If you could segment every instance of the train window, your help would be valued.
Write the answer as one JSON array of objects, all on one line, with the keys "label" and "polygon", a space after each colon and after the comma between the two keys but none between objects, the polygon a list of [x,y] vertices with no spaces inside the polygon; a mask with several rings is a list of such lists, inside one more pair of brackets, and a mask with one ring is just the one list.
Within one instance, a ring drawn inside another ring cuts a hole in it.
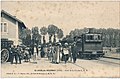
[{"label": "train window", "polygon": [[101,40],[101,35],[97,34],[99,35],[94,35],[94,40]]},{"label": "train window", "polygon": [[90,40],[94,40],[93,36],[94,37],[95,36],[91,35],[89,37]]},{"label": "train window", "polygon": [[101,40],[101,36],[99,34],[98,36],[98,40]]},{"label": "train window", "polygon": [[98,35],[94,35],[94,40],[98,40]]},{"label": "train window", "polygon": [[99,34],[87,34],[86,37],[86,41],[101,41],[101,35]]},{"label": "train window", "polygon": [[86,40],[90,39],[89,38],[86,34]]},{"label": "train window", "polygon": [[94,40],[93,35],[86,35],[86,40]]},{"label": "train window", "polygon": [[88,41],[90,37],[88,36],[90,35],[86,35],[86,38]]}]

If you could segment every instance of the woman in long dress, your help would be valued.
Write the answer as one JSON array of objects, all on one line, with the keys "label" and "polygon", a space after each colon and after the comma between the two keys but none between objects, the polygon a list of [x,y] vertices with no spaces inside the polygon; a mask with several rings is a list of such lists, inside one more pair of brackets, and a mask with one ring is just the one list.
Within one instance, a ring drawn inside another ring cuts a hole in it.
[{"label": "woman in long dress", "polygon": [[37,59],[37,48],[38,47],[34,46],[34,52],[33,57],[33,61],[34,63]]},{"label": "woman in long dress", "polygon": [[55,52],[54,50],[54,55],[53,59],[54,57],[54,62],[55,64],[59,64],[60,62],[60,54],[61,50],[60,47],[61,49],[60,44],[56,44],[54,48]]}]

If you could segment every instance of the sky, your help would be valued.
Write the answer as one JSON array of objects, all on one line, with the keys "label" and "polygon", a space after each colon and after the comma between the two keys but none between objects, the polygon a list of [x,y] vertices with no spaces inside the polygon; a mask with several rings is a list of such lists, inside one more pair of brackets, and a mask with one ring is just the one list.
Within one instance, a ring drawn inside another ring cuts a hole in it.
[{"label": "sky", "polygon": [[30,29],[35,26],[40,27],[38,28],[44,27],[42,26],[48,27],[48,25],[53,24],[57,26],[58,27],[63,30],[64,34],[65,35],[69,34],[70,31],[75,29],[76,28],[81,29],[85,27],[90,28],[92,27],[97,28],[112,28],[119,29],[120,27],[120,9],[119,2],[101,2],[93,2],[95,1],[90,2],[86,1],[82,2],[74,1],[75,2],[71,1],[66,2],[64,1],[28,1],[2,1],[1,4],[2,9],[14,16],[15,16],[19,19],[25,23],[26,27],[30,28]]}]

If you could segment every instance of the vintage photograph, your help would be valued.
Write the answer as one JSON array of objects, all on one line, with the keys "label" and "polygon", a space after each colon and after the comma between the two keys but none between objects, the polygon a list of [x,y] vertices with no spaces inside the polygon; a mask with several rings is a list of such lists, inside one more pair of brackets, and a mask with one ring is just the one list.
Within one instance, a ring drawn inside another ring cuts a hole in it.
[{"label": "vintage photograph", "polygon": [[100,78],[98,77],[105,78],[120,78],[120,1],[56,1],[58,0],[52,1],[28,1],[20,0],[18,1],[1,1],[1,40],[1,78]]}]

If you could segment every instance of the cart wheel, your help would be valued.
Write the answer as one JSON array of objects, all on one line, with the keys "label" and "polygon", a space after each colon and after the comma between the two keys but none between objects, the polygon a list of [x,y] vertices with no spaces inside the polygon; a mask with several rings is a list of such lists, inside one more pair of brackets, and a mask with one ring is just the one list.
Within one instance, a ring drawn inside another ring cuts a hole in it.
[{"label": "cart wheel", "polygon": [[9,51],[6,49],[2,49],[1,54],[1,63],[4,63],[8,61],[9,57]]}]

